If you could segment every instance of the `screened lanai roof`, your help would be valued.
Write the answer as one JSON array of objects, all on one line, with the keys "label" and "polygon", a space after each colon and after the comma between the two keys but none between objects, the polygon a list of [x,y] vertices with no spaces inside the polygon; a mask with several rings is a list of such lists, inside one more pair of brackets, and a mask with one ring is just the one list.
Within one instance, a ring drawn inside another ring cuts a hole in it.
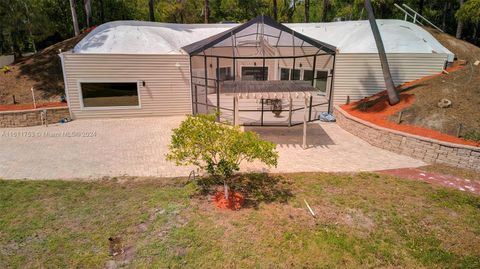
[{"label": "screened lanai roof", "polygon": [[[181,48],[191,55],[198,54],[212,48],[237,47],[261,47],[267,49],[285,47],[298,47],[302,48],[306,47],[317,48],[319,52],[330,54],[335,54],[336,48],[329,44],[317,40],[299,33],[279,23],[267,16],[259,16],[254,19],[230,29]],[[233,49],[231,53],[236,53]]]}]

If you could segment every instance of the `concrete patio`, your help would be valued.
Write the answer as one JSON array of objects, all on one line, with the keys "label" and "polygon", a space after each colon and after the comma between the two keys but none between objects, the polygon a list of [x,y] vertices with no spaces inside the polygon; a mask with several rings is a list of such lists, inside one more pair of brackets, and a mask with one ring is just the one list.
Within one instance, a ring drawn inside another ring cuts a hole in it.
[{"label": "concrete patio", "polygon": [[[172,129],[177,126],[184,117],[153,117],[147,118],[88,120],[79,120],[60,125],[0,129],[0,178],[9,179],[90,179],[120,176],[151,176],[166,177],[187,176],[193,167],[178,167],[165,160]],[[369,171],[422,166],[424,162],[374,147],[345,131],[335,124],[329,123],[312,123],[309,127],[309,147],[306,151],[300,147],[301,133],[301,126],[291,128],[267,127],[254,129],[264,138],[278,143],[278,150],[280,154],[279,164],[277,168],[268,169],[260,164],[254,163],[243,166],[246,171],[297,172],[321,171],[330,172]]]}]

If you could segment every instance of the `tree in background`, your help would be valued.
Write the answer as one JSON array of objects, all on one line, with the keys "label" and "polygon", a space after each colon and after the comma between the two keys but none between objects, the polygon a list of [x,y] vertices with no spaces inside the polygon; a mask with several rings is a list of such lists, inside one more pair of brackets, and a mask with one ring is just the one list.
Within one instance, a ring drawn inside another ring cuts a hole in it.
[{"label": "tree in background", "polygon": [[[456,38],[460,39],[462,36],[463,26],[463,22],[462,20],[458,20],[456,34]],[[464,4],[464,0],[459,0],[460,8],[459,10],[461,10]]]},{"label": "tree in background", "polygon": [[154,0],[149,0],[149,17],[150,21],[153,21],[154,23],[155,19]]},{"label": "tree in background", "polygon": [[304,0],[304,10],[305,14],[304,18],[304,22],[307,23],[310,21],[310,0]]},{"label": "tree in background", "polygon": [[[472,23],[474,26],[473,37],[472,35],[473,41],[477,39],[479,23],[480,23],[480,0],[470,0],[465,3],[466,4],[461,5],[460,9],[456,12],[455,16],[459,22],[459,24],[462,23]],[[457,38],[461,38],[459,37],[457,36]]]},{"label": "tree in background", "polygon": [[205,0],[204,3],[204,23],[209,23],[210,10],[209,1],[210,0]]},{"label": "tree in background", "polygon": [[323,0],[322,11],[322,22],[326,22],[327,20],[328,10],[329,4],[329,0]]},{"label": "tree in background", "polygon": [[273,0],[273,18],[276,20],[278,20],[278,9],[277,0]]},{"label": "tree in background", "polygon": [[395,87],[390,71],[388,61],[381,36],[376,22],[375,17],[372,6],[370,0],[365,0],[365,8],[367,12],[369,21],[372,29],[373,34],[378,51],[382,68],[384,78],[388,95],[390,105],[396,105],[400,100],[398,94],[395,89]]},{"label": "tree in background", "polygon": [[89,0],[84,0],[84,4],[86,20],[86,25],[88,29],[90,27],[91,17],[91,1]]},{"label": "tree in background", "polygon": [[75,30],[75,36],[79,35],[80,33],[80,28],[78,28],[77,8],[77,4],[75,0],[70,0],[70,9],[72,12],[73,29]]}]

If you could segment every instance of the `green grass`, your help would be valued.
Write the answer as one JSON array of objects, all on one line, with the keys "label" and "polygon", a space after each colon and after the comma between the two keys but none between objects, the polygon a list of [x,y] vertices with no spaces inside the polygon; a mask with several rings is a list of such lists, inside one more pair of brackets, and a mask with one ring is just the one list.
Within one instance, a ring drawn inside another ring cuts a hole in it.
[{"label": "green grass", "polygon": [[[480,268],[480,197],[470,194],[409,180],[403,180],[372,173],[344,174],[312,173],[282,175],[247,175],[236,181],[235,188],[249,194],[245,208],[236,212],[216,209],[209,201],[208,194],[212,192],[212,182],[186,183],[181,180],[116,180],[92,182],[38,181],[0,181],[0,268],[51,267],[102,268],[109,259],[132,268],[198,267],[320,268],[396,267],[411,268],[425,267],[442,268]],[[133,249],[129,255],[111,258],[108,237],[120,237],[125,248]],[[318,215],[313,219],[305,208],[305,198]]]}]

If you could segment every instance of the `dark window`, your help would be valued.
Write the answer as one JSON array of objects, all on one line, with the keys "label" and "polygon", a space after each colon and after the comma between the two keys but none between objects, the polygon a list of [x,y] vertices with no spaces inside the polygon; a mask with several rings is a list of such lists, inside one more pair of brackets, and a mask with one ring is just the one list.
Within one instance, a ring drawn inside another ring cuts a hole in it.
[{"label": "dark window", "polygon": [[300,80],[300,71],[302,70],[298,69],[292,69],[291,72],[291,80]]},{"label": "dark window", "polygon": [[316,74],[316,87],[319,91],[324,92],[326,92],[327,81],[328,77],[328,71],[317,71]]},{"label": "dark window", "polygon": [[231,67],[222,67],[218,69],[217,70],[218,74],[218,78],[220,81],[231,80],[232,78],[231,71]]},{"label": "dark window", "polygon": [[304,74],[303,79],[305,81],[312,81],[313,79],[313,70],[304,70]]},{"label": "dark window", "polygon": [[81,83],[81,88],[83,100],[83,107],[106,107],[129,106],[139,106],[139,101],[137,87],[137,82],[130,82],[128,83]]},{"label": "dark window", "polygon": [[286,68],[281,68],[280,73],[280,80],[289,80],[289,77],[290,69]]},{"label": "dark window", "polygon": [[268,67],[242,67],[242,80],[267,80],[268,78]]}]

